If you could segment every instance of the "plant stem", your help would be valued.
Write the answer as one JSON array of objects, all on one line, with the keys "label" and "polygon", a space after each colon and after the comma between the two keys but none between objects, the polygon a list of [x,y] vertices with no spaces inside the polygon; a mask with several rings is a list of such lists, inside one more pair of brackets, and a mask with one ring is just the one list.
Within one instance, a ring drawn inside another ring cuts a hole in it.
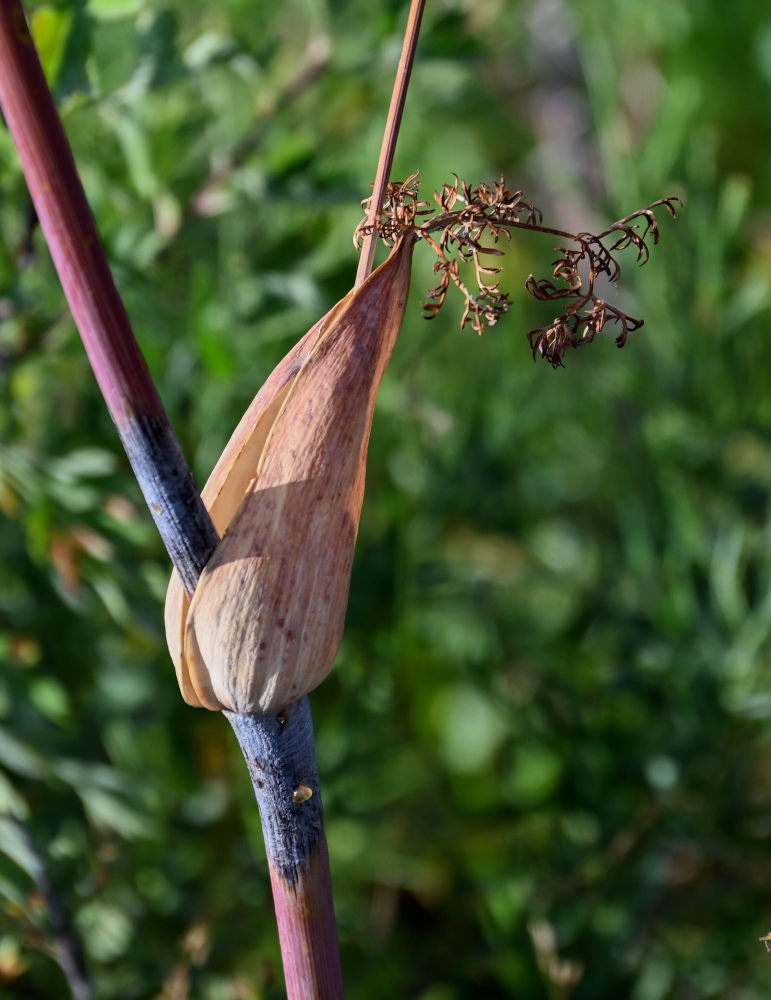
[{"label": "plant stem", "polygon": [[225,184],[229,178],[259,147],[272,121],[306,92],[329,65],[331,50],[330,42],[325,35],[319,35],[311,39],[293,76],[273,98],[258,117],[250,130],[230,151],[224,163],[214,169],[198,190],[192,196],[186,208],[201,215],[211,214],[212,200],[216,204],[217,188]]},{"label": "plant stem", "polygon": [[341,1000],[343,989],[332,900],[331,882],[310,710],[306,696],[276,715],[261,716],[224,712],[238,737],[249,771],[260,811],[282,953],[288,1000]]},{"label": "plant stem", "polygon": [[112,278],[73,158],[18,0],[1,0],[0,5],[0,105],[20,157],[27,184],[74,319],[98,383],[159,532],[189,595],[194,591],[198,577],[219,541],[163,408]]},{"label": "plant stem", "polygon": [[68,984],[73,1000],[92,1000],[94,991],[86,973],[82,946],[76,935],[61,897],[54,887],[50,879],[43,856],[38,850],[28,826],[19,820],[14,820],[18,833],[33,863],[30,873],[34,880],[35,885],[46,905],[49,925],[53,936],[52,956],[59,966]]},{"label": "plant stem", "polygon": [[395,149],[417,45],[424,8],[426,0],[412,0],[402,49],[384,133],[367,221],[374,228],[364,238],[360,255],[355,283],[355,288],[362,284],[372,269],[377,241],[376,223],[380,215],[391,171]]},{"label": "plant stem", "polygon": [[[17,148],[27,183],[73,316],[101,390],[162,539],[189,595],[194,593],[197,581],[219,540],[167,418],[111,276],[101,243],[59,118],[18,0],[0,0],[0,107]],[[285,710],[290,724],[277,722],[280,716],[263,718],[227,713],[249,765],[263,818],[282,953],[290,996],[299,1000],[339,1000],[342,990],[331,889],[312,730],[307,698]],[[300,783],[314,792],[307,803],[294,805],[291,794]],[[276,789],[273,806],[263,780],[263,768],[271,768],[268,786]]]}]

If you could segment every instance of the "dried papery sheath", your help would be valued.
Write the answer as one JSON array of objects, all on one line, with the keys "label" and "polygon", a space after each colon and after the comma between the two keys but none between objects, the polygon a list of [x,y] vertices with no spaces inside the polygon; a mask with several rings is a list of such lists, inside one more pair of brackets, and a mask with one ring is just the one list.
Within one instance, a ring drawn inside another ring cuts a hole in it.
[{"label": "dried papery sheath", "polygon": [[[225,532],[253,479],[272,424],[291,385],[317,339],[327,317],[322,317],[287,354],[267,379],[242,417],[203,488],[201,495],[219,535]],[[203,675],[194,684],[183,655],[184,629],[190,603],[178,574],[174,570],[168,586],[165,605],[165,625],[167,642],[183,698],[191,706],[218,710],[222,708]]]},{"label": "dried papery sheath", "polygon": [[223,538],[204,571],[188,610],[180,585],[172,580],[167,597],[166,622],[167,636],[183,694],[188,703],[249,714],[277,711],[317,686],[332,667],[342,636],[354,547],[363,496],[367,447],[377,391],[400,327],[408,295],[414,235],[408,234],[394,249],[386,262],[317,324],[273,372],[235,432],[202,495]]}]

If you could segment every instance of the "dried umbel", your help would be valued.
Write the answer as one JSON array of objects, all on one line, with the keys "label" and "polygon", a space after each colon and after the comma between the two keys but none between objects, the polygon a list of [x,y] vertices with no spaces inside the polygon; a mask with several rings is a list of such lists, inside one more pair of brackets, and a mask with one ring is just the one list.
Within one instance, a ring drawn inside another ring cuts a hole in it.
[{"label": "dried umbel", "polygon": [[191,705],[249,713],[275,712],[316,687],[332,667],[342,636],[353,554],[363,496],[367,448],[376,394],[402,322],[409,286],[414,235],[408,233],[396,245],[387,261],[316,324],[275,369],[242,419],[202,492],[203,498],[222,537],[189,603],[175,572],[166,599],[166,637],[184,699]]},{"label": "dried umbel", "polygon": [[[561,303],[563,312],[548,325],[530,331],[528,335],[534,357],[540,355],[555,367],[561,366],[566,349],[588,343],[609,323],[617,328],[616,344],[623,347],[629,333],[644,324],[603,300],[596,292],[596,280],[602,276],[615,283],[622,271],[615,254],[631,246],[636,251],[638,263],[645,263],[649,256],[648,239],[657,244],[660,235],[654,209],[661,206],[674,217],[680,200],[676,197],[662,198],[616,222],[598,235],[582,232],[575,234],[544,225],[539,208],[523,200],[521,191],[510,192],[504,181],[472,187],[458,178],[433,194],[439,211],[419,199],[417,173],[404,181],[389,184],[382,214],[374,228],[387,245],[411,232],[429,243],[437,256],[433,270],[440,282],[430,290],[424,308],[427,319],[435,317],[443,305],[450,285],[456,286],[466,300],[460,328],[470,320],[473,329],[481,333],[485,325],[493,326],[510,305],[508,294],[501,291],[498,282],[488,279],[502,270],[484,262],[484,258],[503,254],[496,246],[502,237],[510,238],[512,229],[521,229],[550,234],[568,243],[557,247],[558,258],[553,262],[552,278],[537,279],[530,275],[524,286],[538,300]],[[463,262],[473,266],[477,292],[472,291],[460,276]],[[369,200],[363,202],[367,215],[354,236],[355,243],[373,228],[368,222]]]},{"label": "dried umbel", "polygon": [[[609,323],[616,325],[618,346],[642,323],[599,298],[594,283],[602,275],[615,282],[621,271],[614,253],[632,246],[643,264],[650,254],[646,239],[658,240],[657,205],[674,215],[677,198],[662,199],[616,223],[598,235],[569,233],[543,225],[540,211],[500,183],[471,187],[457,178],[435,193],[438,214],[418,197],[417,174],[402,183],[388,184],[386,201],[374,229],[393,250],[386,263],[321,319],[275,369],[240,422],[204,489],[203,497],[222,539],[202,575],[190,603],[175,573],[168,589],[166,608],[167,638],[184,699],[192,705],[254,713],[276,711],[315,688],[331,668],[342,636],[354,546],[363,496],[366,454],[376,393],[400,327],[406,302],[414,243],[424,239],[437,254],[434,270],[440,279],[423,308],[430,319],[439,312],[451,284],[466,298],[461,327],[469,320],[476,331],[495,324],[509,306],[508,297],[490,277],[501,270],[483,261],[502,252],[494,245],[516,228],[548,233],[564,239],[550,279],[527,278],[526,289],[539,300],[562,302],[562,313],[551,324],[528,333],[533,353],[559,367],[566,349],[587,343]],[[460,277],[462,262],[473,266],[478,292],[473,293]],[[363,223],[354,239],[374,230],[371,224]]]}]

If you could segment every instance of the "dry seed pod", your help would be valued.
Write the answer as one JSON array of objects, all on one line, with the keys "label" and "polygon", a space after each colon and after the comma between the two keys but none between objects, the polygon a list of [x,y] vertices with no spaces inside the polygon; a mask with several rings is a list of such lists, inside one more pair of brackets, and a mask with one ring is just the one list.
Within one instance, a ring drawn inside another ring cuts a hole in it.
[{"label": "dry seed pod", "polygon": [[[167,602],[167,635],[185,699],[209,708],[258,713],[276,711],[316,687],[332,667],[342,636],[354,546],[363,496],[367,447],[377,391],[400,327],[408,294],[414,237],[398,243],[385,263],[344,299],[288,355],[266,383],[234,435],[203,493],[219,531],[227,523],[223,539],[205,568],[188,611],[171,584]],[[243,427],[242,444],[235,440]]]}]

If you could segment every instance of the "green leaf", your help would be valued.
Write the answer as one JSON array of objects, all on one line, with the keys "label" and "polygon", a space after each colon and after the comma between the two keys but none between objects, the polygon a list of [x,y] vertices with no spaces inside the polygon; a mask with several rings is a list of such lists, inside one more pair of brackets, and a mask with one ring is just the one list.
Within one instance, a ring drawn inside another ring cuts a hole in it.
[{"label": "green leaf", "polygon": [[127,18],[137,14],[145,4],[145,0],[88,0],[88,10],[97,20],[110,20]]},{"label": "green leaf", "polygon": [[17,790],[4,772],[0,770],[0,815],[4,815],[19,820],[27,820],[29,815],[29,810],[26,802],[23,797]]},{"label": "green leaf", "polygon": [[41,860],[33,848],[24,827],[16,820],[0,815],[0,850],[12,860],[37,883],[42,873],[42,865]]},{"label": "green leaf", "polygon": [[44,6],[38,8],[31,14],[30,21],[31,32],[45,73],[50,87],[54,86],[66,48],[73,20],[73,12],[60,7]]},{"label": "green leaf", "polygon": [[125,953],[137,929],[128,913],[117,904],[94,900],[81,907],[77,915],[76,923],[83,939],[87,944],[88,954],[96,963],[105,963],[113,961]]},{"label": "green leaf", "polygon": [[0,727],[0,762],[10,770],[24,777],[39,779],[49,776],[50,766],[44,756],[29,746],[5,727]]}]

